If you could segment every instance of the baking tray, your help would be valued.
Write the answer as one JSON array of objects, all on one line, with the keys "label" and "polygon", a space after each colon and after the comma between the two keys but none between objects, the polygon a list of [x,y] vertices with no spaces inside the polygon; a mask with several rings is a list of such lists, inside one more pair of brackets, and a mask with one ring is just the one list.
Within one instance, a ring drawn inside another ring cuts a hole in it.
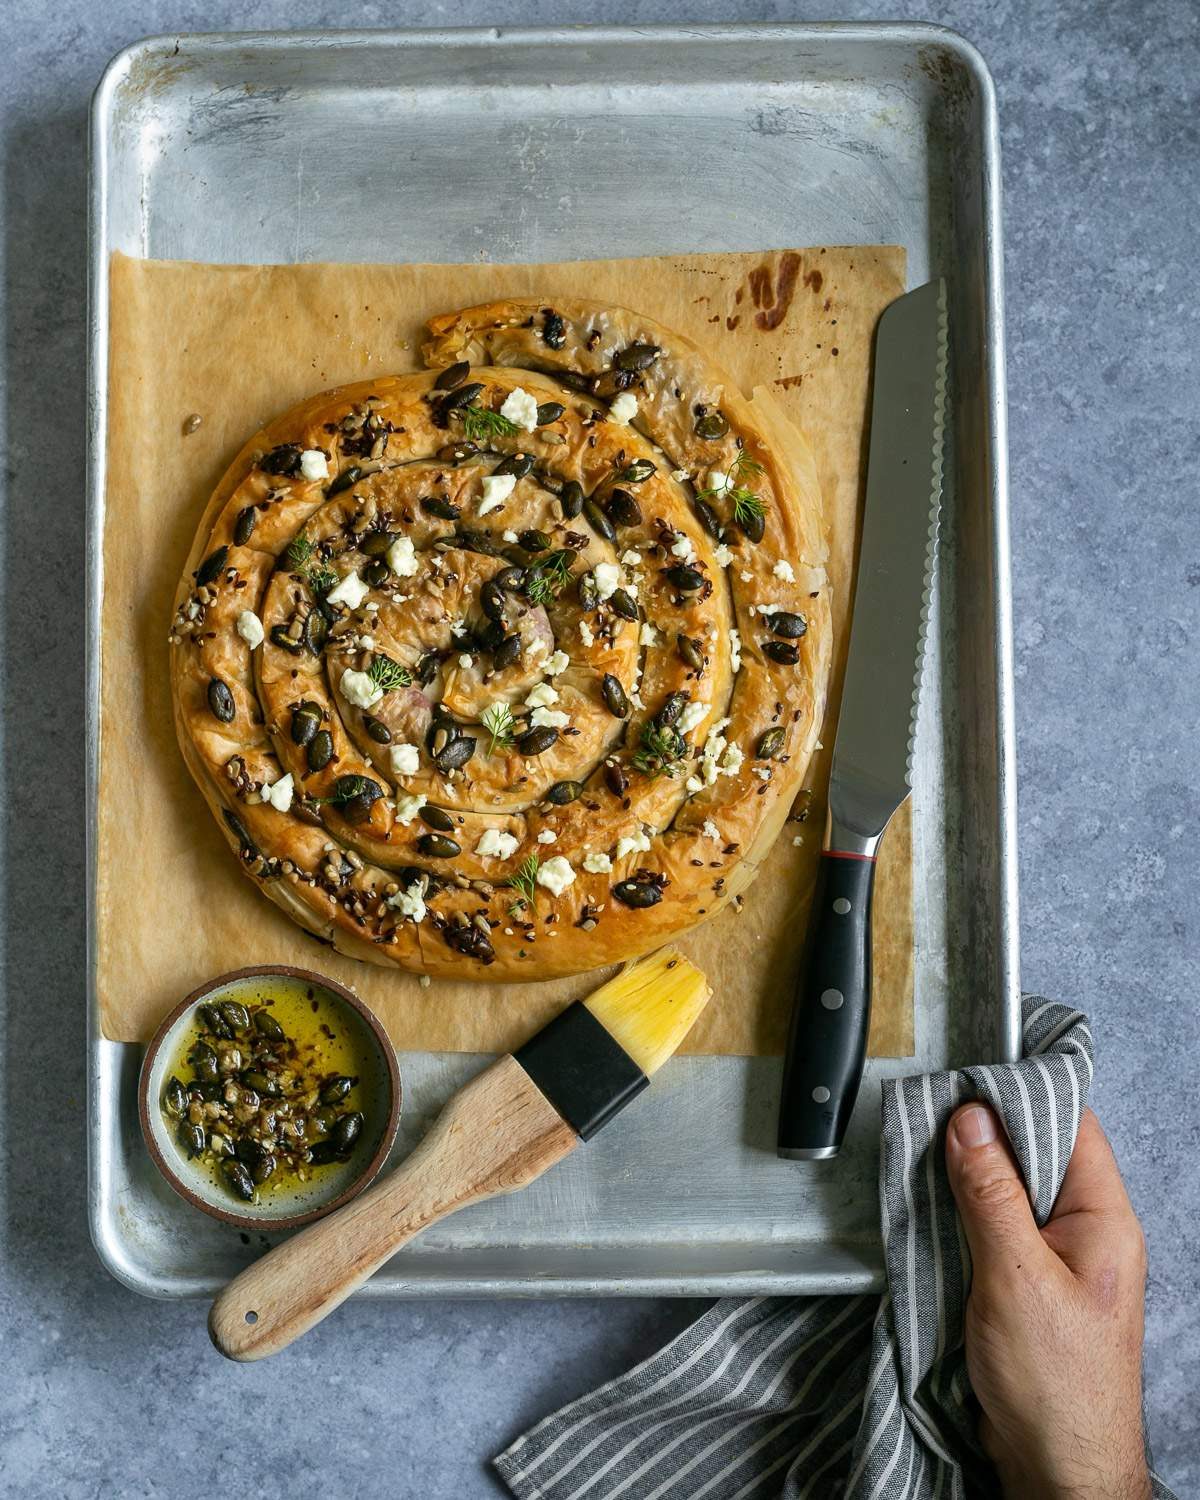
[{"label": "baking tray", "polygon": [[[97,89],[92,110],[89,458],[89,831],[94,869],[107,383],[107,264],[111,252],[212,262],[549,260],[848,243],[902,243],[912,285],[940,273],[949,282],[954,375],[942,546],[914,762],[916,1059],[871,1061],[846,1148],[834,1163],[782,1163],[773,1154],[777,1059],[677,1058],[636,1108],[522,1195],[475,1206],[427,1232],[363,1289],[364,1296],[857,1292],[881,1284],[876,1141],[880,1079],[920,1069],[1016,1057],[1018,1045],[1017,921],[998,144],[993,84],[978,54],[952,32],[914,25],[767,26],[264,34],[165,37],[137,43],[115,58]],[[140,1142],[134,1098],[140,1049],[102,1039],[90,983],[90,1224],[100,1259],[130,1288],[164,1298],[209,1294],[256,1252],[223,1226],[189,1209],[161,1182]],[[407,1108],[399,1150],[410,1148],[448,1093],[480,1063],[470,1056],[403,1055]]]}]

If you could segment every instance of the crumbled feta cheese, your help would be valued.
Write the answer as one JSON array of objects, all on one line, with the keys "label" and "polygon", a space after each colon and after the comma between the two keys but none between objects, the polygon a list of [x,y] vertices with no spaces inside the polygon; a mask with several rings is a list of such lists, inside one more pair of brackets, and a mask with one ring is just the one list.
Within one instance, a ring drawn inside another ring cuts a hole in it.
[{"label": "crumbled feta cheese", "polygon": [[563,891],[575,881],[575,872],[566,858],[562,856],[555,856],[540,866],[536,878],[536,883],[550,891],[555,896],[561,895]]},{"label": "crumbled feta cheese", "polygon": [[772,571],[774,576],[779,579],[786,582],[791,583],[795,583],[795,576],[793,568],[789,562],[781,559],[775,563]]},{"label": "crumbled feta cheese", "polygon": [[586,647],[591,647],[594,643],[595,638],[589,622],[585,619],[579,620],[579,634],[581,643]]},{"label": "crumbled feta cheese", "polygon": [[620,559],[621,563],[627,567],[636,568],[640,566],[642,562],[642,558],[640,553],[634,549],[630,548],[623,553]]},{"label": "crumbled feta cheese", "polygon": [[289,773],[269,787],[265,786],[261,789],[263,800],[267,802],[275,809],[284,813],[288,812],[292,804],[294,789],[293,776]]},{"label": "crumbled feta cheese", "polygon": [[686,562],[691,561],[695,555],[695,549],[691,539],[686,536],[681,536],[671,546],[670,551],[672,555]]},{"label": "crumbled feta cheese", "polygon": [[409,917],[416,923],[423,921],[427,912],[420,885],[415,883],[406,889],[402,889],[389,899],[386,905],[400,912],[402,916]]},{"label": "crumbled feta cheese", "polygon": [[245,610],[238,615],[236,629],[239,636],[247,643],[251,650],[256,649],[264,639],[264,628],[260,619],[253,611]]},{"label": "crumbled feta cheese", "polygon": [[803,846],[804,840],[803,835],[795,835],[792,839],[793,846],[798,847]]},{"label": "crumbled feta cheese", "polygon": [[708,471],[705,488],[720,492],[729,486],[729,473],[715,467]]},{"label": "crumbled feta cheese", "polygon": [[373,637],[368,635],[360,635],[357,639],[358,647],[363,650],[374,650],[375,646],[375,641]]},{"label": "crumbled feta cheese", "polygon": [[[757,607],[757,613],[763,617],[768,617],[784,609],[784,606],[772,603],[760,603]],[[753,614],[756,607],[752,605],[749,610]]]},{"label": "crumbled feta cheese", "polygon": [[418,795],[403,794],[396,798],[395,807],[395,814],[396,822],[402,826],[409,826],[415,820],[420,810],[425,804],[425,797]]},{"label": "crumbled feta cheese", "polygon": [[329,470],[326,455],[319,449],[309,449],[302,452],[300,460],[300,468],[302,476],[309,481],[316,481],[325,479],[329,477]]},{"label": "crumbled feta cheese", "polygon": [[500,415],[516,425],[521,430],[532,432],[537,426],[538,403],[535,397],[520,387],[516,387],[507,396],[500,409]]},{"label": "crumbled feta cheese", "polygon": [[544,669],[547,675],[554,677],[561,674],[570,664],[569,656],[563,650],[556,650],[549,658],[546,663]]},{"label": "crumbled feta cheese", "polygon": [[501,475],[487,475],[482,481],[482,496],[477,512],[480,517],[501,507],[511,494],[516,484],[516,477],[510,473]]},{"label": "crumbled feta cheese", "polygon": [[502,538],[506,543],[515,544],[518,542],[518,535],[513,529],[506,529],[502,534]]},{"label": "crumbled feta cheese", "polygon": [[539,636],[534,638],[530,643],[524,653],[525,657],[532,658],[545,654],[549,648],[545,639]]},{"label": "crumbled feta cheese", "polygon": [[732,775],[737,773],[740,769],[744,759],[743,751],[735,744],[728,744],[720,760],[720,770],[725,774]]},{"label": "crumbled feta cheese", "polygon": [[660,634],[651,622],[646,621],[641,624],[639,635],[639,645],[647,647],[654,647],[660,642]]},{"label": "crumbled feta cheese", "polygon": [[404,535],[397,537],[388,548],[386,555],[388,564],[392,572],[399,578],[414,576],[419,569],[412,538]]},{"label": "crumbled feta cheese", "polygon": [[525,700],[525,706],[532,709],[551,706],[559,700],[559,695],[556,689],[547,683],[539,683],[532,688]]},{"label": "crumbled feta cheese", "polygon": [[714,554],[716,560],[719,566],[723,568],[728,568],[732,563],[734,554],[730,548],[724,543],[720,543],[716,548]]},{"label": "crumbled feta cheese", "polygon": [[671,472],[672,479],[681,483],[689,479],[689,472],[683,469],[677,468]]},{"label": "crumbled feta cheese", "polygon": [[764,768],[757,767],[753,768],[754,775],[766,783],[772,779],[772,773],[770,768]]},{"label": "crumbled feta cheese", "polygon": [[368,709],[377,704],[384,695],[383,689],[371,679],[368,673],[348,668],[340,679],[339,690],[347,702],[361,709]]},{"label": "crumbled feta cheese", "polygon": [[567,726],[570,722],[570,718],[567,713],[550,708],[540,707],[534,709],[530,721],[531,728],[548,727],[559,729]]},{"label": "crumbled feta cheese", "polygon": [[702,824],[702,832],[705,838],[717,841],[721,840],[721,834],[719,828],[710,818]]},{"label": "crumbled feta cheese", "polygon": [[537,836],[537,843],[543,845],[548,845],[557,842],[557,835],[554,831],[547,829],[542,829]]},{"label": "crumbled feta cheese", "polygon": [[612,872],[612,861],[606,853],[594,853],[588,852],[582,862],[584,870],[589,873],[602,874]]},{"label": "crumbled feta cheese", "polygon": [[640,828],[632,835],[624,835],[618,839],[615,852],[615,859],[619,861],[628,854],[650,851],[651,843],[644,830]]},{"label": "crumbled feta cheese", "polygon": [[327,602],[337,605],[344,605],[352,611],[358,609],[369,592],[369,586],[361,579],[356,571],[351,571],[326,596]]},{"label": "crumbled feta cheese", "polygon": [[638,409],[637,396],[629,391],[623,391],[616,396],[610,405],[609,412],[610,419],[621,425],[627,425],[637,413]]},{"label": "crumbled feta cheese", "polygon": [[473,657],[467,653],[461,653],[458,658],[458,664],[461,669],[465,670],[470,668],[473,664]]},{"label": "crumbled feta cheese", "polygon": [[613,563],[602,562],[597,564],[593,570],[593,577],[596,584],[598,597],[602,602],[610,598],[620,584],[620,570],[617,564]]},{"label": "crumbled feta cheese", "polygon": [[741,664],[741,643],[740,634],[735,628],[729,631],[731,668],[734,673],[739,671]]},{"label": "crumbled feta cheese", "polygon": [[419,746],[410,743],[391,744],[389,751],[390,762],[393,773],[398,776],[405,776],[415,774],[419,768]]},{"label": "crumbled feta cheese", "polygon": [[482,857],[496,857],[507,860],[514,854],[519,846],[520,841],[515,835],[499,829],[490,828],[483,833],[475,847],[475,853]]},{"label": "crumbled feta cheese", "polygon": [[694,702],[686,705],[681,714],[676,726],[678,732],[682,735],[686,735],[696,728],[705,718],[709,710],[709,705],[705,702]]},{"label": "crumbled feta cheese", "polygon": [[718,762],[727,748],[727,742],[723,732],[732,721],[727,717],[718,721],[710,727],[703,750],[699,774],[689,777],[686,786],[688,791],[694,793],[714,784],[721,771]]},{"label": "crumbled feta cheese", "polygon": [[690,775],[685,782],[685,788],[690,794],[695,794],[703,790],[705,785],[704,781],[695,775]]}]

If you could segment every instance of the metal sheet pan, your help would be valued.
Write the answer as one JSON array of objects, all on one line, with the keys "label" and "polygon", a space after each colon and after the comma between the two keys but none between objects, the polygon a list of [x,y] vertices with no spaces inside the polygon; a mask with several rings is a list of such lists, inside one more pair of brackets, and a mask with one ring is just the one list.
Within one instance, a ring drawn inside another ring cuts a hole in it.
[{"label": "metal sheet pan", "polygon": [[[875,1142],[879,1079],[924,1068],[1018,1054],[1017,921],[998,144],[993,86],[979,55],[951,32],[915,25],[759,26],[641,29],[220,35],[146,40],[116,57],[96,91],[92,120],[89,466],[89,766],[93,878],[107,369],[107,263],[110,252],[209,261],[563,259],[832,243],[903,243],[913,284],[941,273],[951,288],[954,389],[944,528],[915,766],[917,1058],[871,1062],[847,1148],[834,1163],[780,1163],[772,1151],[779,1062],[728,1058],[676,1059],[650,1095],[574,1158],[518,1197],[476,1206],[428,1232],[368,1285],[363,1296],[857,1292],[880,1284]],[[139,1049],[102,1040],[90,997],[90,1217],[101,1260],[132,1289],[166,1298],[210,1293],[252,1254],[235,1233],[191,1211],[160,1182],[140,1142],[134,1105]],[[402,1057],[409,1106],[399,1148],[407,1151],[448,1093],[479,1061],[454,1055]]]}]

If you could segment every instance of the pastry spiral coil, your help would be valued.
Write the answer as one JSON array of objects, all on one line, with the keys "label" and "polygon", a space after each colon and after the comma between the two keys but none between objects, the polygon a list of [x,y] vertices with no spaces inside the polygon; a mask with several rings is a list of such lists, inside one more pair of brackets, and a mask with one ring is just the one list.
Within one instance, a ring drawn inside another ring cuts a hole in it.
[{"label": "pastry spiral coil", "polygon": [[641,315],[607,305],[507,300],[434,318],[422,370],[323,392],[280,416],[248,443],[222,480],[178,591],[170,636],[176,726],[185,758],[247,873],[292,917],[351,956],[438,976],[536,980],[595,968],[646,952],[710,916],[748,884],[786,817],[817,742],[829,665],[830,625],[819,490],[808,450],[763,396],[749,402],[696,345]]}]

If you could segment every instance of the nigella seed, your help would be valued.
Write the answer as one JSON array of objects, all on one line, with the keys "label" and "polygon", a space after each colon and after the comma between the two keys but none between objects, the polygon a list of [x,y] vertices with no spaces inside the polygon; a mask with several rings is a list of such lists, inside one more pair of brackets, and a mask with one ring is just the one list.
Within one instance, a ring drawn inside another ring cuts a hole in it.
[{"label": "nigella seed", "polygon": [[387,745],[391,743],[393,737],[391,731],[386,724],[379,720],[369,716],[364,716],[364,723],[368,736],[375,742],[381,745]]},{"label": "nigella seed", "polygon": [[229,550],[228,546],[221,546],[207,557],[196,571],[195,580],[197,587],[203,587],[212,583],[221,571],[225,564]]},{"label": "nigella seed", "polygon": [[333,758],[334,748],[332,736],[328,730],[319,730],[313,736],[307,747],[307,762],[310,772],[316,772],[325,768]]},{"label": "nigella seed", "polygon": [[584,518],[595,533],[610,544],[616,542],[616,534],[614,526],[595,501],[590,497],[583,502],[582,511]]},{"label": "nigella seed", "polygon": [[614,717],[622,720],[628,717],[630,706],[627,696],[619,680],[612,673],[605,673],[601,683],[601,693],[605,706]]},{"label": "nigella seed", "polygon": [[420,810],[419,816],[424,824],[433,830],[444,833],[453,833],[455,826],[452,816],[443,809],[430,804],[424,804]]},{"label": "nigella seed", "polygon": [[434,388],[441,391],[450,391],[454,390],[462,385],[470,371],[470,364],[466,361],[460,361],[442,369],[436,378],[434,384]]},{"label": "nigella seed", "polygon": [[708,441],[714,441],[723,437],[729,432],[729,422],[719,410],[710,410],[698,417],[694,425],[695,434],[702,439]]},{"label": "nigella seed", "polygon": [[423,509],[436,518],[455,522],[461,518],[462,510],[444,497],[434,495],[422,498],[420,502]]},{"label": "nigella seed", "polygon": [[431,858],[453,858],[461,854],[461,846],[453,839],[439,833],[427,833],[417,839],[417,849],[424,855]]},{"label": "nigella seed", "polygon": [[782,665],[796,665],[799,660],[799,649],[789,642],[781,640],[771,640],[762,644],[763,653],[773,661]]},{"label": "nigella seed", "polygon": [[807,621],[803,615],[784,611],[779,611],[771,615],[769,621],[770,627],[775,635],[787,639],[800,639],[807,631]]},{"label": "nigella seed", "polygon": [[554,423],[564,415],[565,407],[560,403],[552,401],[538,405],[536,416],[536,422],[539,427]]},{"label": "nigella seed", "polygon": [[244,546],[248,541],[254,530],[258,515],[257,506],[249,505],[239,511],[236,518],[234,528],[234,540],[237,545]]},{"label": "nigella seed", "polygon": [[659,347],[651,344],[633,344],[615,354],[614,363],[618,369],[629,371],[641,371],[653,364],[661,351]]},{"label": "nigella seed", "polygon": [[627,620],[635,622],[640,619],[639,609],[636,603],[626,590],[618,588],[613,592],[608,601],[610,608],[618,615]]},{"label": "nigella seed", "polygon": [[634,496],[622,488],[614,488],[609,497],[606,509],[609,518],[616,526],[631,527],[641,525],[644,519],[641,508]]},{"label": "nigella seed", "polygon": [[582,793],[583,787],[579,781],[561,781],[550,787],[545,795],[544,800],[550,804],[558,806],[567,805],[578,799]]},{"label": "nigella seed", "polygon": [[571,480],[563,484],[558,497],[562,510],[564,518],[568,520],[578,517],[582,509],[584,501],[584,493],[581,485],[576,481]]},{"label": "nigella seed", "polygon": [[691,593],[699,591],[704,585],[704,576],[699,571],[684,564],[678,564],[666,570],[666,576],[673,586],[682,593]]},{"label": "nigella seed", "polygon": [[543,725],[533,729],[519,739],[517,748],[523,756],[530,757],[540,755],[553,746],[559,740],[559,731],[550,725]]},{"label": "nigella seed", "polygon": [[210,709],[214,717],[223,723],[231,723],[236,716],[236,705],[232,692],[225,682],[219,678],[213,676],[208,685],[207,696]]},{"label": "nigella seed", "polygon": [[756,759],[769,760],[776,758],[784,746],[786,735],[785,729],[781,726],[776,726],[764,732],[759,739],[756,751]]},{"label": "nigella seed", "polygon": [[517,453],[510,456],[497,465],[493,472],[494,476],[512,475],[519,479],[524,478],[532,470],[534,461],[532,456],[524,453]]}]

